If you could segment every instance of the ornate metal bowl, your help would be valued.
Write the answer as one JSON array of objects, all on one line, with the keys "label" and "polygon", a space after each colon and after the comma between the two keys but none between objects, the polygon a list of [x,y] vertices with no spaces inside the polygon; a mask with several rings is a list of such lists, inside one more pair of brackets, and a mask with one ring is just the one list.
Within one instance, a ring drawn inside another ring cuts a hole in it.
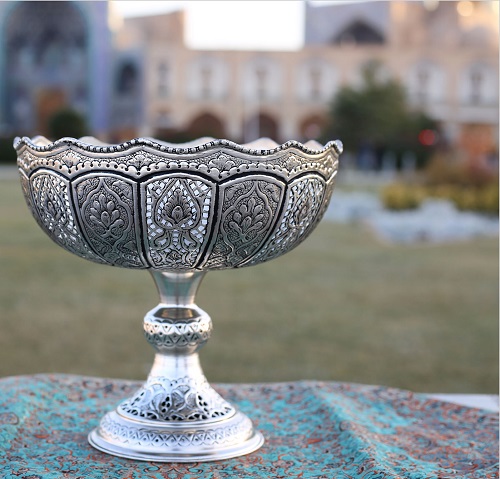
[{"label": "ornate metal bowl", "polygon": [[210,336],[212,324],[209,316],[195,304],[194,297],[205,271],[254,265],[284,254],[305,239],[322,217],[332,193],[342,145],[338,140],[323,146],[313,141],[303,145],[294,141],[279,145],[265,138],[242,146],[226,140],[203,139],[187,144],[172,145],[151,139],[139,138],[117,145],[104,144],[93,138],[64,138],[52,143],[43,137],[15,139],[22,186],[27,203],[39,225],[59,245],[80,257],[100,263],[134,269],[149,269],[154,278],[160,295],[160,304],[146,315],[144,322],[145,335],[156,351],[156,358],[147,382],[133,397],[122,402],[115,411],[108,413],[88,438],[92,445],[105,452],[134,459],[180,462],[221,459],[246,454],[260,447],[264,440],[248,418],[223,399],[210,387],[201,370],[197,352]]}]

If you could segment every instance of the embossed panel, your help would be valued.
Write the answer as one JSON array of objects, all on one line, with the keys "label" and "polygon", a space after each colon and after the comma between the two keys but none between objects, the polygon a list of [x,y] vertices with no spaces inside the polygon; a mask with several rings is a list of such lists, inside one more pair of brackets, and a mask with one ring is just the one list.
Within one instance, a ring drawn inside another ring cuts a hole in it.
[{"label": "embossed panel", "polygon": [[279,209],[284,191],[284,185],[277,180],[261,176],[255,176],[251,178],[246,177],[230,182],[221,186],[221,198],[218,215],[219,224],[217,237],[204,267],[214,269],[228,268],[237,266],[253,255],[268,235]]},{"label": "embossed panel", "polygon": [[146,234],[144,239],[146,254],[153,267],[176,270],[181,269],[191,269],[195,267],[203,250],[208,232],[209,222],[213,216],[213,200],[215,196],[215,186],[209,182],[200,178],[183,175],[176,176],[170,175],[147,182],[142,188],[144,216],[143,223]]},{"label": "embossed panel", "polygon": [[251,260],[246,263],[248,265],[259,263],[276,257],[290,250],[296,246],[307,237],[308,233],[312,230],[322,205],[325,188],[325,184],[323,180],[314,175],[307,175],[291,183],[288,189],[288,198],[286,202],[286,208],[278,225],[276,230],[265,244]]},{"label": "embossed panel", "polygon": [[73,211],[69,200],[68,191],[69,182],[65,179],[56,174],[44,171],[34,174],[30,179],[32,195],[28,193],[28,187],[23,180],[25,175],[21,175],[23,187],[28,203],[32,210],[37,221],[53,241],[72,253],[89,260],[104,263],[91,249],[82,237],[76,225]]},{"label": "embossed panel", "polygon": [[28,207],[33,216],[39,225],[43,228],[43,224],[38,216],[34,207],[33,202],[31,195],[29,179],[21,168],[19,171],[20,175],[20,180],[23,193],[25,199]]},{"label": "embossed panel", "polygon": [[136,184],[120,177],[101,174],[99,177],[93,176],[83,178],[75,183],[76,200],[78,204],[83,232],[94,250],[108,263],[112,265],[133,268],[146,268],[146,262],[141,258],[140,242],[138,238],[136,229],[139,218],[134,206],[137,202],[136,198]]},{"label": "embossed panel", "polygon": [[324,192],[318,212],[312,222],[307,235],[315,228],[322,219],[330,203],[333,192],[335,185],[335,175],[327,181]]}]

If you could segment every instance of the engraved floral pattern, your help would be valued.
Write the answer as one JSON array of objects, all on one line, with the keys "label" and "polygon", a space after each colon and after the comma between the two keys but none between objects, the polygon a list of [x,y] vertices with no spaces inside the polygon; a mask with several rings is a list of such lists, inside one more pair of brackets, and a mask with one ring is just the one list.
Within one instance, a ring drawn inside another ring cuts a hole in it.
[{"label": "engraved floral pattern", "polygon": [[274,220],[284,188],[279,183],[269,180],[257,179],[233,183],[224,188],[222,205],[220,213],[220,223],[218,235],[210,256],[204,266],[212,268],[225,268],[237,266],[254,254],[269,232],[270,226]]},{"label": "engraved floral pattern", "polygon": [[211,168],[215,168],[221,171],[229,171],[232,167],[237,166],[236,159],[229,155],[224,153],[222,153],[209,161],[208,166]]},{"label": "engraved floral pattern", "polygon": [[165,378],[156,378],[151,380],[132,397],[123,402],[119,407],[121,411],[127,414],[152,420],[176,422],[183,421],[197,421],[222,417],[234,413],[234,408],[212,389],[204,377],[198,380],[188,377],[172,380]]},{"label": "engraved floral pattern", "polygon": [[133,268],[141,268],[146,266],[140,255],[139,243],[136,237],[135,218],[133,192],[133,186],[129,183],[117,178],[107,176],[84,178],[76,185],[77,199],[84,233],[92,246],[102,259],[111,264]]},{"label": "engraved floral pattern", "polygon": [[251,197],[247,203],[240,204],[239,209],[233,213],[231,222],[229,220],[229,226],[239,235],[243,242],[248,242],[253,237],[255,232],[260,230],[263,226],[264,212],[264,206],[261,204],[257,204],[257,200]]},{"label": "engraved floral pattern", "polygon": [[40,225],[53,241],[69,251],[86,259],[101,263],[103,262],[89,247],[79,233],[73,215],[68,195],[68,182],[56,175],[49,172],[44,172],[35,175],[30,181],[33,196],[29,195],[28,186],[25,187],[25,193],[28,203],[32,208],[32,212],[36,212],[35,217]]},{"label": "engraved floral pattern", "polygon": [[177,176],[152,181],[145,186],[146,217],[145,219],[147,232],[146,245],[147,254],[152,264],[156,267],[168,267],[172,269],[188,269],[195,266],[200,256],[207,232],[209,214],[212,208],[212,200],[215,187],[201,180]]},{"label": "engraved floral pattern", "polygon": [[30,185],[29,180],[22,170],[20,170],[20,180],[23,193],[25,199],[28,207],[31,212],[39,225],[43,228],[43,224],[38,216],[35,211],[32,198],[31,199]]},{"label": "engraved floral pattern", "polygon": [[124,221],[120,216],[120,212],[117,207],[116,201],[112,197],[107,197],[104,193],[100,193],[96,199],[95,198],[90,209],[89,219],[96,227],[102,231],[102,238],[118,238],[122,233],[122,229],[125,225]]},{"label": "engraved floral pattern", "polygon": [[[157,212],[158,219],[165,220],[163,224],[173,228],[177,227],[182,228],[187,220],[191,218],[192,214],[192,211],[189,204],[183,196],[180,189],[176,189],[166,204],[164,209]],[[199,216],[199,211],[196,211],[196,216]]]},{"label": "engraved floral pattern", "polygon": [[267,242],[251,260],[247,264],[254,264],[272,259],[280,255],[284,250],[289,251],[303,241],[312,230],[322,204],[325,190],[325,184],[318,176],[309,175],[293,182],[289,189],[289,197],[286,203],[286,208],[276,230]]}]

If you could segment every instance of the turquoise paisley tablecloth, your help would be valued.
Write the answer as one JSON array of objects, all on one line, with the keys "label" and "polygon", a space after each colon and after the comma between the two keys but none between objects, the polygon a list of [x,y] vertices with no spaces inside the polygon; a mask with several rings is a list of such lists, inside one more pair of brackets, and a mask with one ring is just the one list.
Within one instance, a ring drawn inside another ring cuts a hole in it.
[{"label": "turquoise paisley tablecloth", "polygon": [[132,461],[104,454],[87,445],[87,434],[98,422],[101,416],[138,388],[139,382],[54,374],[0,378],[0,478],[5,479],[19,478],[30,479],[90,478],[131,479],[265,478],[404,479],[498,479],[498,416],[490,412],[437,401],[411,392],[383,387],[331,382],[302,382],[244,385],[215,385],[216,389],[251,417],[258,429],[265,435],[266,443],[260,450],[247,456],[213,463],[171,464]]}]

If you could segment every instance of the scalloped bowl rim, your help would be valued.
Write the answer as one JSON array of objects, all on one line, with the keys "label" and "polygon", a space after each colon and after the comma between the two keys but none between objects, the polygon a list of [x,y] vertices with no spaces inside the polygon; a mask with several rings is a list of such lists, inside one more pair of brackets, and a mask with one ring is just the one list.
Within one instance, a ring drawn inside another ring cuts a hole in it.
[{"label": "scalloped bowl rim", "polygon": [[[304,153],[314,155],[323,153],[332,148],[340,155],[343,150],[343,143],[339,140],[328,141],[324,146],[314,140],[304,143],[294,140],[289,140],[281,145],[267,138],[261,138],[249,143],[241,144],[228,140],[203,137],[188,143],[181,143],[177,144],[164,142],[153,138],[139,137],[117,144],[104,143],[93,137],[83,137],[79,139],[67,137],[52,141],[42,136],[38,136],[31,138],[24,136],[14,138],[14,149],[19,150],[24,145],[38,152],[49,152],[61,146],[73,146],[85,151],[93,153],[116,153],[140,146],[150,147],[163,152],[177,154],[191,154],[222,147],[247,154],[260,156],[271,155],[290,148],[296,148]],[[271,148],[258,148],[264,144],[271,146]]]}]

